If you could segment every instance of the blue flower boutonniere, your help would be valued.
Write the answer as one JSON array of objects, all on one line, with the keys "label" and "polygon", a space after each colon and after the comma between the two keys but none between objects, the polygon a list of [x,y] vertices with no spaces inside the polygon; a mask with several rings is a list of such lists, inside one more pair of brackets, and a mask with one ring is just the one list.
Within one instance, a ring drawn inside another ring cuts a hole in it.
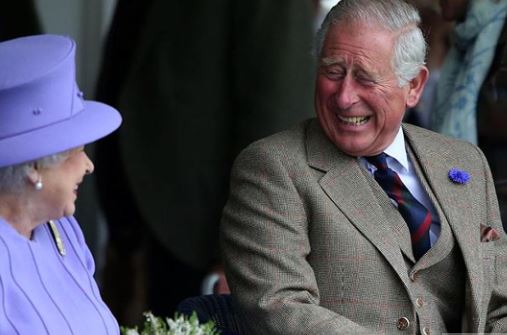
[{"label": "blue flower boutonniere", "polygon": [[470,180],[470,176],[468,172],[454,168],[453,168],[449,170],[448,175],[449,179],[454,183],[459,184],[466,184]]}]

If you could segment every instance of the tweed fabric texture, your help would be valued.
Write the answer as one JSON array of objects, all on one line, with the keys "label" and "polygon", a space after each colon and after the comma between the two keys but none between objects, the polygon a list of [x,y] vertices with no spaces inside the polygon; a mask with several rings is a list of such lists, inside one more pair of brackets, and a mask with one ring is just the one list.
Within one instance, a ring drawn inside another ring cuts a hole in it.
[{"label": "tweed fabric texture", "polygon": [[[326,334],[361,333],[390,334],[399,333],[396,322],[404,316],[412,323],[405,332],[415,335],[415,300],[408,288],[412,282],[405,255],[406,242],[398,238],[407,232],[397,233],[394,227],[405,223],[399,214],[395,222],[390,222],[384,204],[377,199],[380,191],[388,204],[388,198],[379,186],[371,187],[376,182],[360,166],[356,158],[344,155],[329,141],[315,120],[310,120],[293,129],[256,142],[243,151],[236,161],[232,174],[230,196],[224,211],[221,226],[221,240],[227,275],[233,296],[250,334]],[[491,176],[483,155],[475,146],[448,138],[407,124],[404,128],[407,143],[413,150],[413,157],[420,166],[419,177],[427,179],[427,185],[434,194],[430,196],[448,222],[463,257],[465,280],[462,332],[506,331],[507,293],[505,286],[498,278],[505,278],[505,234],[488,247],[492,262],[484,263],[485,253],[480,241],[480,223],[502,230]],[[447,172],[453,167],[468,171],[473,177],[467,185],[455,185],[447,179]],[[411,270],[424,267],[424,256]]]}]

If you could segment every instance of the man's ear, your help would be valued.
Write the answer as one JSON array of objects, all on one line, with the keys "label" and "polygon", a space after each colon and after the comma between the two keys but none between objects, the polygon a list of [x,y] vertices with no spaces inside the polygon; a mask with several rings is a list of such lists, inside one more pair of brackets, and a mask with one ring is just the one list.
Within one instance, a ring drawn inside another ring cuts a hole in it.
[{"label": "man's ear", "polygon": [[412,108],[412,107],[416,106],[419,101],[423,91],[426,83],[429,76],[429,71],[424,65],[420,70],[417,76],[410,81],[408,85],[409,85],[409,90],[407,99],[406,104],[408,108]]}]

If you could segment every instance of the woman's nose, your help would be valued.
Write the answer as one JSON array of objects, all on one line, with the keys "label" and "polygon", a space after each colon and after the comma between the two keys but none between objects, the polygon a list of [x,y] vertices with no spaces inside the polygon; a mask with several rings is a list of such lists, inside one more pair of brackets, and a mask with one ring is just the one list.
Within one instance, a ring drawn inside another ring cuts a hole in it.
[{"label": "woman's nose", "polygon": [[94,169],[94,165],[92,161],[91,161],[87,155],[86,156],[86,174],[90,174],[93,173]]}]

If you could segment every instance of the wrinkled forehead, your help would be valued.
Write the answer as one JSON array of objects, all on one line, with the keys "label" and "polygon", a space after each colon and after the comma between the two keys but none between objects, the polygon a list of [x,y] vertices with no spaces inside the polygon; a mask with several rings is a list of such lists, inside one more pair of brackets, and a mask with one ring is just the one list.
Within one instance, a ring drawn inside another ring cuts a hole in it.
[{"label": "wrinkled forehead", "polygon": [[393,69],[392,65],[392,61],[394,57],[394,45],[396,35],[389,31],[375,26],[366,25],[355,22],[350,24],[331,26],[326,35],[319,60],[319,66],[342,65],[349,67],[354,66],[370,72],[382,73]]}]

